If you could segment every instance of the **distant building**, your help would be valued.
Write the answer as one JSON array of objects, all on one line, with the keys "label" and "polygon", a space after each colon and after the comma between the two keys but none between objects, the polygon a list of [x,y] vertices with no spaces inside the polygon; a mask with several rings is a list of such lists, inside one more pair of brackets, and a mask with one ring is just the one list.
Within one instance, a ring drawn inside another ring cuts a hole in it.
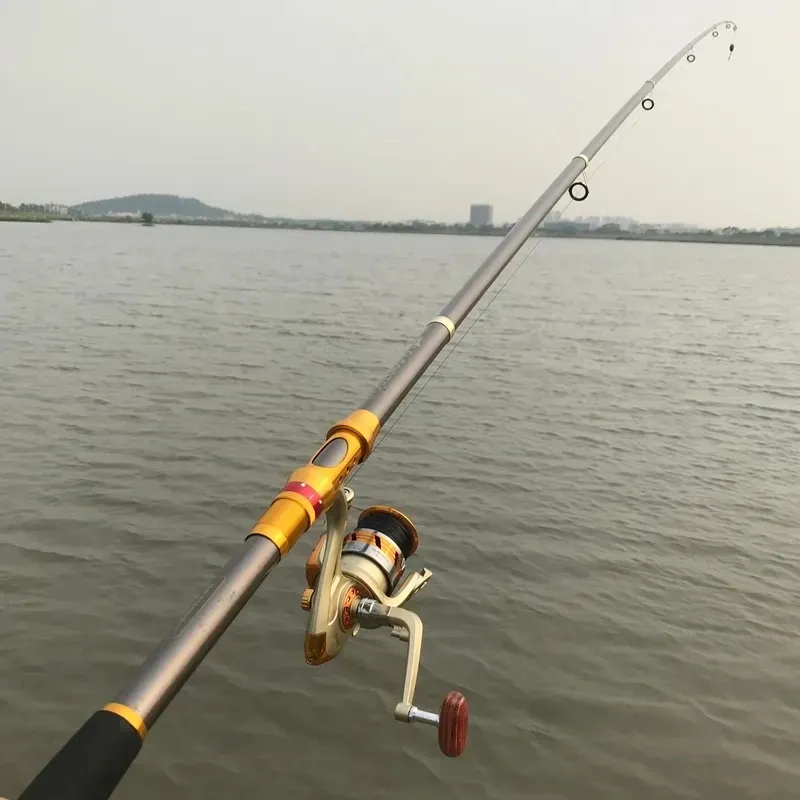
[{"label": "distant building", "polygon": [[472,204],[470,207],[470,225],[475,226],[489,226],[493,224],[493,208],[491,205],[481,204]]}]

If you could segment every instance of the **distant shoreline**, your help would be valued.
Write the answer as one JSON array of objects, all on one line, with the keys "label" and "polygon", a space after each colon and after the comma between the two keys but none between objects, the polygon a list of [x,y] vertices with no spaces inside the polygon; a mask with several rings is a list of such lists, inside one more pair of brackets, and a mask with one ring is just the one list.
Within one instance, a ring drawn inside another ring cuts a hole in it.
[{"label": "distant shoreline", "polygon": [[52,221],[73,221],[72,217],[65,215],[46,214],[34,212],[8,212],[0,211],[0,222],[19,222],[48,223]]},{"label": "distant shoreline", "polygon": [[[478,228],[440,223],[355,223],[336,221],[277,220],[273,221],[155,218],[155,225],[250,228],[281,230],[328,231],[359,233],[390,233],[436,235],[482,236],[503,237],[512,226],[499,226]],[[790,234],[748,233],[744,232],[727,234],[688,232],[633,232],[621,230],[604,231],[599,229],[585,231],[565,231],[540,227],[533,235],[534,238],[586,239],[603,240],[700,243],[800,247],[800,235]],[[68,215],[0,212],[0,222],[28,222],[49,223],[53,221],[67,221],[122,224],[143,224],[139,218],[131,217],[110,218],[106,216],[77,218]]]}]

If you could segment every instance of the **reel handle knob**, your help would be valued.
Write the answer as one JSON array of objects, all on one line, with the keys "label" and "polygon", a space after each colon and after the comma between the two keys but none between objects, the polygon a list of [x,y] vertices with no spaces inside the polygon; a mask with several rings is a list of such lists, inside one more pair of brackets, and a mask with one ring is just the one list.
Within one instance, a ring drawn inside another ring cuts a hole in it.
[{"label": "reel handle knob", "polygon": [[452,691],[445,696],[440,707],[438,729],[438,741],[441,752],[447,757],[458,757],[463,753],[467,745],[468,725],[468,704],[466,699],[460,692]]}]

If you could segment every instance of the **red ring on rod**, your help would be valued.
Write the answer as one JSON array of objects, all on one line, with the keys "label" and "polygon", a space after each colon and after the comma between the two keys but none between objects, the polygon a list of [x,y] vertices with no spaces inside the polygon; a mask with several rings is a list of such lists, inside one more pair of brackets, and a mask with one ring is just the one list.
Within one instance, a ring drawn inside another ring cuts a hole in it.
[{"label": "red ring on rod", "polygon": [[323,512],[323,500],[319,493],[306,483],[298,481],[290,481],[284,487],[282,491],[295,493],[305,498],[310,503],[313,508],[317,519]]}]

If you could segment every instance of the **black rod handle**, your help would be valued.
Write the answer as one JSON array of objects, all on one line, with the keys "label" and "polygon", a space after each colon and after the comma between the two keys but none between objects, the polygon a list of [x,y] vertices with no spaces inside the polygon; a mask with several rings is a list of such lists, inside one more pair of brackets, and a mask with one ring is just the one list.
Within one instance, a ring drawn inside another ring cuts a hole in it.
[{"label": "black rod handle", "polygon": [[105,709],[94,713],[50,761],[19,796],[19,800],[107,800],[137,756],[142,746],[142,737],[133,725],[117,714]]}]

